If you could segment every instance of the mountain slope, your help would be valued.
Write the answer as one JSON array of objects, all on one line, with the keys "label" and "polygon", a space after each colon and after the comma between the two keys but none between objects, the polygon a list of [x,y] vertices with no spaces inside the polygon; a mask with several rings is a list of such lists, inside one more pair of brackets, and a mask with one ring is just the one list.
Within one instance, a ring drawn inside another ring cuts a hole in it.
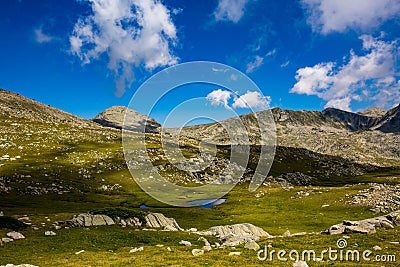
[{"label": "mountain slope", "polygon": [[33,100],[12,92],[6,90],[0,89],[0,117],[4,120],[27,120],[35,122],[56,123],[65,123],[83,126],[92,127],[97,127],[97,125],[90,121],[83,119],[71,114]]}]

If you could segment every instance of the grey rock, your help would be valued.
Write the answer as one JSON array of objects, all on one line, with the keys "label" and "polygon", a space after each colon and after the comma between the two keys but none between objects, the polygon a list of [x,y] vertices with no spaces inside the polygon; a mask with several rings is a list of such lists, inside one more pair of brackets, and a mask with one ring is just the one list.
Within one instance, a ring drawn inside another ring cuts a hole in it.
[{"label": "grey rock", "polygon": [[252,241],[257,241],[261,237],[266,237],[270,238],[271,236],[261,228],[260,228],[248,223],[242,223],[244,224],[239,224],[220,226],[215,226],[210,228],[204,232],[199,232],[200,235],[213,235],[219,238],[224,241],[222,246],[236,246]]},{"label": "grey rock", "polygon": [[57,234],[55,232],[51,231],[45,231],[44,235],[47,236],[56,236]]},{"label": "grey rock", "polygon": [[110,216],[97,214],[95,215],[83,213],[84,214],[80,214],[69,221],[66,221],[65,224],[77,227],[89,227],[94,226],[113,225],[114,221],[109,217]]},{"label": "grey rock", "polygon": [[18,232],[12,231],[14,232],[8,232],[6,235],[6,236],[15,240],[24,239],[25,237],[25,236]]},{"label": "grey rock", "polygon": [[193,256],[200,256],[204,254],[204,250],[200,249],[193,249],[191,252]]},{"label": "grey rock", "polygon": [[182,240],[178,243],[185,246],[192,246],[191,242],[183,240]]},{"label": "grey rock", "polygon": [[1,238],[2,243],[7,243],[15,241],[13,240],[15,239],[4,237],[6,238]]},{"label": "grey rock", "polygon": [[183,230],[173,218],[168,218],[163,215],[164,214],[158,213],[149,213],[149,214],[145,216],[146,224],[146,226],[153,228],[166,228],[171,231],[176,231],[180,230],[183,231]]}]

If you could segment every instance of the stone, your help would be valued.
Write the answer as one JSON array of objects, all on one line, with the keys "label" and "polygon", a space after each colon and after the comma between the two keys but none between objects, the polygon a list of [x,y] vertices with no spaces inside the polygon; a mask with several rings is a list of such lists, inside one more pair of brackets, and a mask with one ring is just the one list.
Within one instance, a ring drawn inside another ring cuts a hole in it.
[{"label": "stone", "polygon": [[248,223],[239,224],[220,226],[215,226],[210,228],[204,232],[200,232],[197,234],[204,235],[213,235],[219,238],[224,241],[222,246],[230,246],[228,247],[237,246],[243,244],[252,240],[257,241],[261,237],[265,237],[269,238],[273,236],[271,236],[261,228],[260,228]]},{"label": "stone", "polygon": [[116,223],[109,217],[110,216],[97,214],[95,215],[83,213],[84,214],[80,214],[72,219],[72,220],[66,222],[66,224],[78,227],[88,227],[95,226],[112,225]]},{"label": "stone", "polygon": [[192,246],[191,242],[183,240],[182,240],[178,243],[185,246]]},{"label": "stone", "polygon": [[257,251],[261,248],[260,247],[255,241],[251,240],[251,241],[245,243],[244,248],[251,250]]},{"label": "stone", "polygon": [[1,240],[3,243],[7,243],[12,242],[15,240],[11,238],[6,238],[8,237],[4,238],[1,238]]},{"label": "stone", "polygon": [[204,254],[204,250],[200,249],[193,249],[191,252],[193,256],[200,256]]},{"label": "stone", "polygon": [[4,215],[3,211],[0,211],[0,216],[4,216]]},{"label": "stone", "polygon": [[47,236],[56,236],[56,233],[52,231],[45,231],[44,235]]},{"label": "stone", "polygon": [[212,247],[210,245],[206,245],[202,247],[202,250],[206,252],[208,252],[212,250]]},{"label": "stone", "polygon": [[11,264],[7,264],[5,265],[0,265],[0,267],[39,267],[39,266],[28,264],[21,264],[17,265]]},{"label": "stone", "polygon": [[149,214],[145,216],[146,224],[147,227],[156,228],[166,228],[171,231],[183,231],[183,230],[173,218],[168,218],[163,215],[164,214],[158,213],[149,213]]},{"label": "stone", "polygon": [[380,246],[376,245],[373,247],[373,250],[378,251],[382,250],[382,248]]},{"label": "stone", "polygon": [[309,267],[307,263],[304,261],[298,261],[294,263],[293,262],[293,267]]},{"label": "stone", "polygon": [[283,237],[287,237],[291,236],[291,232],[288,230],[284,232],[286,233],[283,234]]},{"label": "stone", "polygon": [[197,228],[191,228],[186,231],[190,232],[197,232],[198,231]]},{"label": "stone", "polygon": [[231,252],[227,255],[232,256],[237,256],[241,255],[241,252],[235,251],[236,252]]},{"label": "stone", "polygon": [[14,232],[8,232],[6,235],[6,236],[15,240],[24,239],[25,237],[25,236],[18,232],[12,231]]},{"label": "stone", "polygon": [[137,247],[139,248],[134,248],[129,251],[129,253],[134,253],[139,251],[143,251],[144,249],[144,247]]},{"label": "stone", "polygon": [[81,250],[77,252],[75,252],[75,255],[78,255],[84,252],[85,252],[85,250]]}]

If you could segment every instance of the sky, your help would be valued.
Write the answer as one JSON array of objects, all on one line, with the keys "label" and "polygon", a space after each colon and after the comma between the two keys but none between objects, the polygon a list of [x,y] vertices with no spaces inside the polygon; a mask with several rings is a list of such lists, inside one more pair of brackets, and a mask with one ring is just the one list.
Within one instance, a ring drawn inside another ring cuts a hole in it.
[{"label": "sky", "polygon": [[67,0],[6,0],[0,2],[0,88],[9,90],[85,118],[93,118],[96,114],[113,105],[127,106],[137,90],[153,75],[171,66],[192,61],[210,61],[228,65],[248,76],[258,87],[260,91],[243,88],[240,94],[221,87],[209,84],[202,86],[196,84],[185,86],[169,96],[154,114],[157,120],[162,121],[166,119],[173,106],[196,97],[203,97],[204,105],[197,103],[190,106],[194,111],[216,109],[245,113],[246,109],[276,107],[295,110],[321,110],[330,107],[356,112],[372,107],[391,108],[400,103],[400,0],[283,0],[277,1],[255,0]]}]

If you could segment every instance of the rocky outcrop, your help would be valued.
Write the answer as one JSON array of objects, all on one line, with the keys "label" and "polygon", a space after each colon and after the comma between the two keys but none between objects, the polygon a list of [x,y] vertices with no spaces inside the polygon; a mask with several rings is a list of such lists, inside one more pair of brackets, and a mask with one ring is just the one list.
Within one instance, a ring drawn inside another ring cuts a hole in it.
[{"label": "rocky outcrop", "polygon": [[129,108],[121,106],[113,106],[98,114],[93,120],[95,122],[107,127],[121,129],[138,132],[155,132],[161,125],[153,119],[138,112]]},{"label": "rocky outcrop", "polygon": [[385,216],[381,216],[373,218],[357,221],[343,221],[343,223],[331,226],[330,228],[323,232],[324,233],[331,235],[354,233],[370,234],[376,232],[376,228],[381,228],[392,229],[396,226],[400,225],[400,211],[395,211]]},{"label": "rocky outcrop", "polygon": [[164,214],[158,213],[149,213],[149,214],[145,216],[146,224],[147,227],[154,228],[161,228],[165,230],[174,231],[176,231],[183,230],[173,218],[168,218],[163,215]]},{"label": "rocky outcrop", "polygon": [[114,223],[113,219],[106,215],[101,215],[97,214],[95,215],[83,213],[84,214],[80,214],[72,219],[72,220],[64,222],[66,224],[70,226],[81,227],[101,226],[106,225],[113,225]]},{"label": "rocky outcrop", "polygon": [[217,237],[223,241],[223,246],[236,246],[250,242],[259,240],[262,236],[263,237],[271,238],[273,236],[270,235],[261,228],[253,225],[249,223],[238,224],[221,226],[215,226],[210,228],[204,232],[199,232],[200,235],[212,235]]}]

